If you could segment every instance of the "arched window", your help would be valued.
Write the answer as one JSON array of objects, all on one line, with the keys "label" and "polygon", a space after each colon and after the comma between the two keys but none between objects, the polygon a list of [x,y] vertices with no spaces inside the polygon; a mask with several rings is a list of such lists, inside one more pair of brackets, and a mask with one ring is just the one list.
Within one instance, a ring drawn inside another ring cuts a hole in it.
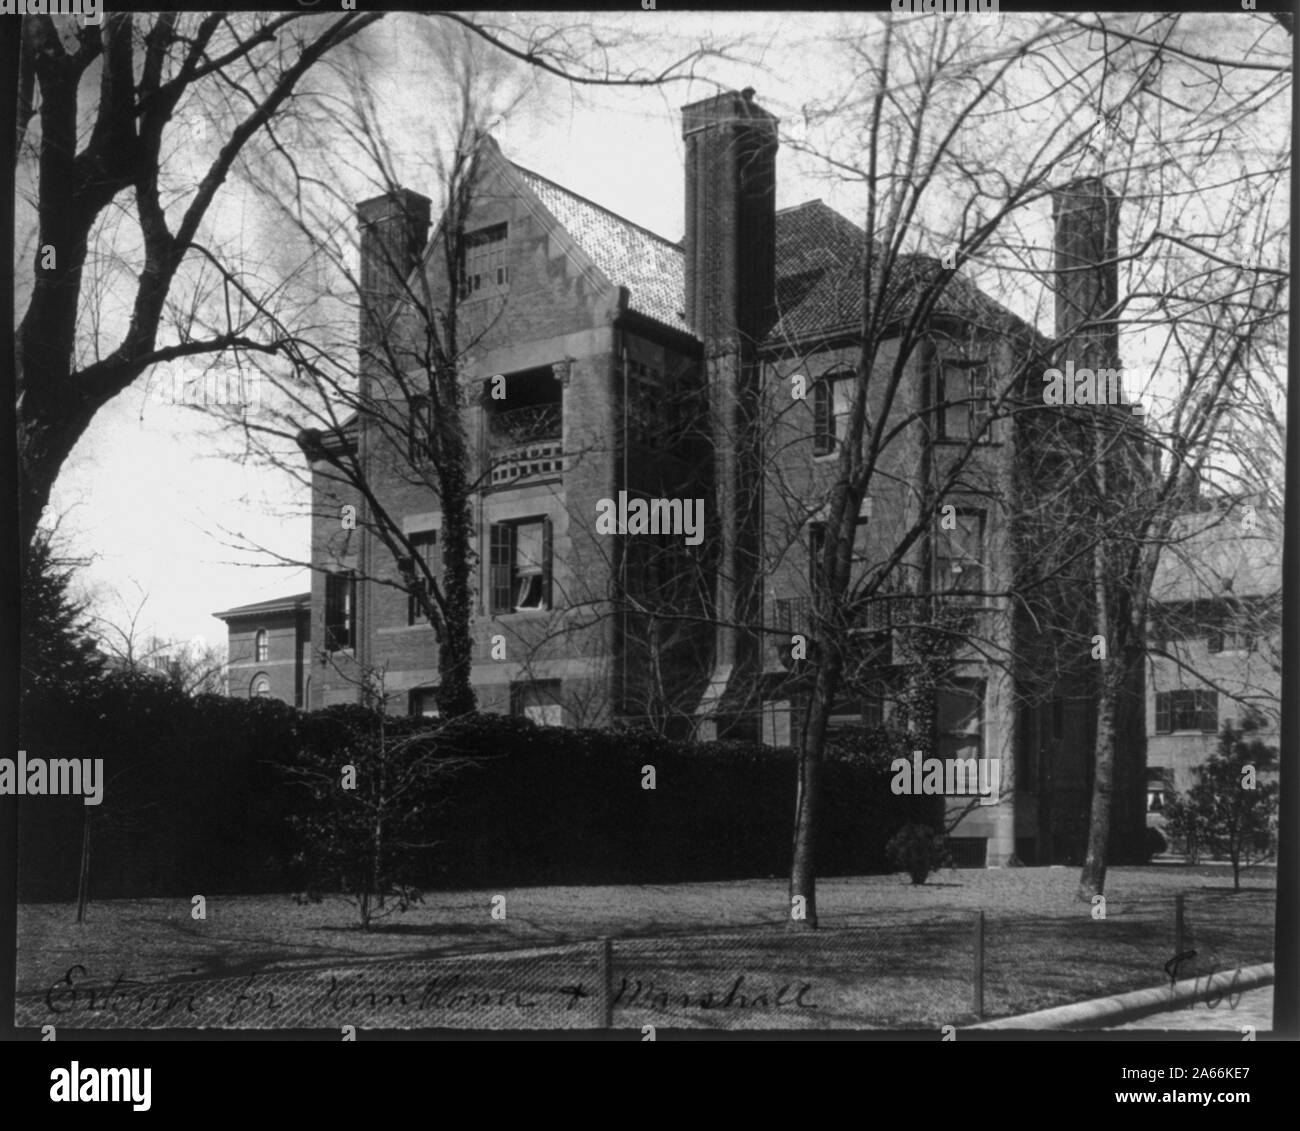
[{"label": "arched window", "polygon": [[267,662],[269,658],[269,638],[267,630],[263,629],[259,629],[256,634],[255,639],[255,662],[262,663]]},{"label": "arched window", "polygon": [[250,697],[261,698],[270,697],[271,693],[271,688],[269,677],[264,673],[259,673],[252,681],[250,687]]}]

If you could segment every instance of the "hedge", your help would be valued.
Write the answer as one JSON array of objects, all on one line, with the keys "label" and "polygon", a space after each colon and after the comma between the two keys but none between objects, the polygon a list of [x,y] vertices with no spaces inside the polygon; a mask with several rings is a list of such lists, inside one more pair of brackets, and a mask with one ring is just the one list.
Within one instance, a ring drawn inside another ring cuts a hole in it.
[{"label": "hedge", "polygon": [[[67,696],[30,697],[24,711],[24,745],[30,757],[104,757],[108,782],[103,805],[87,808],[76,798],[20,798],[20,899],[75,899],[83,817],[92,819],[92,898],[302,890],[322,880],[309,870],[313,854],[292,819],[328,824],[328,814],[291,775],[307,765],[335,773],[351,763],[361,776],[375,771],[381,717],[359,707],[335,707],[307,714],[270,699],[187,698],[165,682],[149,678],[110,676]],[[783,876],[790,867],[796,761],[791,750],[734,742],[673,742],[640,732],[539,727],[526,719],[484,714],[442,725],[420,718],[382,718],[386,742],[420,735],[416,749],[431,759],[470,765],[429,785],[427,848],[412,852],[403,871],[424,888],[569,883],[660,883]],[[817,869],[824,876],[889,870],[884,845],[905,824],[933,819],[933,799],[893,796],[884,737],[864,735],[848,749],[827,751]],[[654,766],[655,789],[641,788],[645,766]],[[343,792],[328,804],[353,803]]]}]

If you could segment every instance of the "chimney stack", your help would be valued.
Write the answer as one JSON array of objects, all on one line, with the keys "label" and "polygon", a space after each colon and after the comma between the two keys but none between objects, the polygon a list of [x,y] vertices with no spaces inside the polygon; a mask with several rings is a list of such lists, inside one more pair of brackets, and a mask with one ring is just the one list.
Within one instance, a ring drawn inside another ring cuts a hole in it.
[{"label": "chimney stack", "polygon": [[753,88],[729,92],[683,107],[686,183],[685,266],[686,318],[701,340],[729,339],[758,340],[769,328],[775,293],[775,166],[778,120],[753,102]]},{"label": "chimney stack", "polygon": [[1056,336],[1062,343],[1062,360],[1072,359],[1078,368],[1119,368],[1117,323],[1114,318],[1076,333],[1075,327],[1097,320],[1118,301],[1118,245],[1119,197],[1095,177],[1085,177],[1062,186],[1053,192],[1056,288],[1055,319]]},{"label": "chimney stack", "polygon": [[370,354],[382,331],[382,323],[403,291],[406,278],[418,266],[425,247],[431,214],[431,200],[406,188],[397,190],[359,203],[356,208],[360,234],[361,321],[359,342],[363,362]]},{"label": "chimney stack", "polygon": [[759,574],[762,518],[755,484],[761,447],[760,380],[754,347],[770,328],[775,305],[775,161],[777,146],[777,119],[754,104],[752,88],[696,102],[683,108],[686,178],[685,277],[686,319],[703,345],[705,385],[708,391],[713,445],[710,513],[716,516],[710,533],[718,546],[714,599],[720,622],[715,631],[712,675],[698,711],[703,721],[700,737],[717,737],[728,732],[732,720],[748,727],[747,708],[761,668],[760,641],[746,626],[757,623],[763,610]]}]

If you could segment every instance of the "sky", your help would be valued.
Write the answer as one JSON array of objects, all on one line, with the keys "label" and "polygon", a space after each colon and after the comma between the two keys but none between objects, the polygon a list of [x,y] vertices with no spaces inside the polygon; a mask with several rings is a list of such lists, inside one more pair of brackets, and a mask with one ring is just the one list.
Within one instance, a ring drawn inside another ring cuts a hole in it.
[{"label": "sky", "polygon": [[[52,512],[63,515],[61,528],[79,553],[93,555],[80,580],[101,615],[120,624],[143,603],[139,626],[164,637],[224,642],[224,627],[211,612],[308,589],[308,571],[277,565],[273,557],[248,551],[247,544],[260,545],[287,559],[303,559],[308,553],[309,529],[302,487],[285,474],[237,461],[241,443],[195,411],[167,403],[168,373],[149,374],[101,410],[65,465],[52,496]],[[684,187],[679,107],[717,92],[716,85],[697,82],[647,89],[574,88],[510,66],[492,87],[504,107],[493,134],[507,157],[674,241],[682,237]],[[614,59],[649,65],[708,36],[737,42],[734,61],[704,63],[699,69],[725,88],[755,87],[758,103],[790,125],[800,122],[804,106],[828,93],[828,43],[849,18],[841,14],[752,12],[685,14],[635,11],[620,19],[630,47]],[[423,144],[443,92],[438,79],[441,64],[408,15],[382,20],[363,44],[373,60],[381,113],[394,138],[398,175],[406,186],[433,196]],[[815,160],[784,144],[778,156],[777,208],[819,198],[860,223],[864,194]],[[224,188],[217,219],[235,239],[257,228],[237,181]],[[336,176],[356,201],[376,192],[348,161],[339,159]],[[127,275],[120,297],[130,298],[135,278]],[[639,33],[653,21],[658,38]]]}]

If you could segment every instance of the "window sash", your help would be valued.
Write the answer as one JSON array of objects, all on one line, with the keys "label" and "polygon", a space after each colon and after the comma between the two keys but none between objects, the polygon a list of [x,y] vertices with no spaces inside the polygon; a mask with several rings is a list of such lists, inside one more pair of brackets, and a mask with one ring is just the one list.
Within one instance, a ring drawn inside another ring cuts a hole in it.
[{"label": "window sash", "polygon": [[984,431],[984,426],[991,414],[991,371],[987,363],[976,363],[947,361],[940,364],[936,376],[937,435],[942,440],[966,440],[978,435],[983,442],[991,438]]},{"label": "window sash", "polygon": [[824,455],[832,453],[835,448],[835,427],[833,393],[829,381],[823,378],[813,384],[814,431],[814,455]]},{"label": "window sash", "polygon": [[[430,575],[436,578],[438,574],[437,531],[428,531],[410,535],[409,539],[419,561],[424,563]],[[408,595],[407,625],[411,627],[420,623],[424,615],[419,598],[430,590],[428,582],[420,569],[415,568],[414,591]]]},{"label": "window sash", "polygon": [[563,705],[558,699],[562,686],[562,680],[536,680],[512,685],[511,690],[511,712],[513,716],[528,718],[542,726],[563,726]]},{"label": "window sash", "polygon": [[[956,513],[956,527],[952,531],[940,527],[936,532],[938,544],[935,559],[937,572],[936,591],[943,592],[962,590],[984,591],[985,587],[985,515],[983,511],[960,511]],[[953,570],[954,565],[961,566],[960,572]],[[971,600],[983,599],[973,594]]]},{"label": "window sash", "polygon": [[506,244],[508,236],[508,225],[503,223],[466,234],[463,241],[459,277],[459,297],[463,300],[485,288],[490,290],[503,288],[509,284],[509,269],[506,260]]},{"label": "window sash", "polygon": [[513,611],[513,594],[514,590],[513,567],[514,547],[513,527],[509,524],[492,524],[490,530],[489,569],[490,613],[505,613]]},{"label": "window sash", "polygon": [[349,571],[326,574],[325,612],[326,649],[333,651],[354,647],[354,616],[356,593],[356,577]]},{"label": "window sash", "polygon": [[[493,614],[551,609],[552,605],[553,545],[553,525],[549,517],[491,524],[489,534],[489,611]],[[540,544],[540,564],[531,558],[525,563],[520,562],[519,528],[534,525],[541,526],[536,538],[526,538],[525,549],[530,544]],[[540,591],[538,603],[523,603],[528,594]]]},{"label": "window sash", "polygon": [[410,409],[408,439],[408,460],[416,463],[426,461],[430,458],[429,442],[432,431],[432,415],[430,399],[425,396],[420,395],[410,398]]},{"label": "window sash", "polygon": [[1217,692],[1204,689],[1181,689],[1165,692],[1158,692],[1156,698],[1156,733],[1173,733],[1179,731],[1198,731],[1209,734],[1216,733],[1218,728],[1218,713]]}]

